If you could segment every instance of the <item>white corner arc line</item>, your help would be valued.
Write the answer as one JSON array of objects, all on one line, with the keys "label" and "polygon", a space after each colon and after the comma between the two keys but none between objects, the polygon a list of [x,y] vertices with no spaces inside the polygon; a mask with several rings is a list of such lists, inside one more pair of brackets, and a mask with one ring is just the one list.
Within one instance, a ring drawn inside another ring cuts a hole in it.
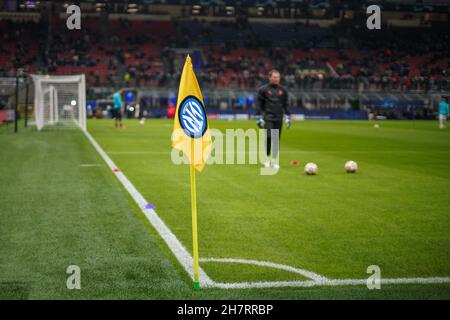
[{"label": "white corner arc line", "polygon": [[[137,190],[134,186],[122,172],[116,170],[114,173],[118,179],[136,203],[139,206],[146,217],[151,224],[166,243],[179,262],[191,278],[193,279],[193,259],[191,255],[161,219],[153,209],[147,209],[143,208],[149,203],[144,198]],[[96,150],[104,160],[111,170],[117,169],[117,167],[114,163],[90,134],[89,132],[83,130],[83,131]],[[213,282],[202,268],[199,268],[199,276],[200,284],[205,287],[212,285]]]},{"label": "white corner arc line", "polygon": [[316,282],[328,281],[329,279],[325,277],[310,271],[282,264],[265,261],[254,260],[250,259],[221,258],[201,258],[199,262],[206,262],[233,263],[250,264],[259,266],[272,268],[286,271],[294,273],[299,274]]}]

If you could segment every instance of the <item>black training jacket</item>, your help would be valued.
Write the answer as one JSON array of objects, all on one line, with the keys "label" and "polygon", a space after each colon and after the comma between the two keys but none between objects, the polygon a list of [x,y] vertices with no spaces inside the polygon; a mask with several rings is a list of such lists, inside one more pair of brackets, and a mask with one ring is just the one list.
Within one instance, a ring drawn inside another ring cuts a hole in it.
[{"label": "black training jacket", "polygon": [[257,92],[256,105],[256,115],[262,115],[265,121],[281,121],[284,114],[290,115],[288,108],[288,92],[283,86],[270,83],[260,87]]}]

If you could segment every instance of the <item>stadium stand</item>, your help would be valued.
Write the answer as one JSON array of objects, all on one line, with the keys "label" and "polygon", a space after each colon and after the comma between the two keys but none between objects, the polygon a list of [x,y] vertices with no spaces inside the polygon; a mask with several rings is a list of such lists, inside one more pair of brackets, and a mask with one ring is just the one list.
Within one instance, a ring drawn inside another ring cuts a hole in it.
[{"label": "stadium stand", "polygon": [[[239,23],[224,21],[203,22],[198,20],[172,21],[134,21],[122,19],[109,20],[106,28],[102,28],[98,19],[84,19],[84,28],[68,33],[63,31],[65,24],[57,18],[53,18],[49,45],[43,44],[48,36],[35,22],[1,21],[0,26],[4,31],[0,52],[1,74],[13,73],[16,68],[23,67],[29,72],[39,71],[54,74],[86,73],[88,84],[92,86],[133,86],[157,87],[172,86],[178,81],[179,73],[174,64],[177,48],[197,48],[196,64],[203,86],[214,88],[228,87],[243,89],[254,88],[264,80],[269,69],[276,68],[281,70],[287,87],[302,89],[353,89],[415,91],[449,91],[449,55],[448,34],[440,28],[432,29],[391,28],[378,31],[369,37],[355,28],[336,27],[330,28],[294,23],[268,24],[244,21]],[[380,46],[387,39],[391,39],[392,47]]]}]

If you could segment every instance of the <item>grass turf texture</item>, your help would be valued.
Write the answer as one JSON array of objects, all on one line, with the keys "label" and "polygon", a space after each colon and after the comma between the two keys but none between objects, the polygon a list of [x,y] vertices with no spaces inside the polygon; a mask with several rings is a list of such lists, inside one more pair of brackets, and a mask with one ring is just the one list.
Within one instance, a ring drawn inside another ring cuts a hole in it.
[{"label": "grass turf texture", "polygon": [[[228,257],[264,260],[286,264],[316,272],[330,278],[367,278],[366,267],[374,263],[381,267],[383,277],[418,277],[449,276],[450,254],[449,189],[450,131],[436,129],[436,122],[385,122],[376,130],[367,122],[306,122],[282,133],[281,172],[274,176],[259,176],[259,165],[207,166],[204,172],[197,175],[200,245],[200,257]],[[384,285],[381,290],[369,291],[365,286],[345,287],[225,290],[211,289],[194,292],[190,281],[169,251],[81,133],[76,131],[46,131],[39,133],[30,128],[15,135],[0,127],[1,163],[0,224],[0,298],[262,298],[285,299],[330,298],[450,298],[450,285]],[[111,121],[89,121],[89,131],[148,201],[156,205],[156,211],[187,248],[191,249],[191,235],[188,166],[174,166],[170,159],[171,122],[154,120],[141,127],[136,121],[126,121],[126,130],[114,129]],[[298,280],[302,277],[267,268],[237,264],[203,263],[203,267],[215,281],[241,281]],[[70,263],[80,265],[82,272],[82,291],[67,291],[65,270]],[[303,175],[302,167],[290,167],[290,160],[298,160],[302,165],[311,160],[319,165],[319,175],[312,177]],[[253,122],[212,122],[211,127],[222,129],[233,127],[252,128]],[[350,159],[357,161],[361,170],[355,175],[344,174],[343,163]],[[79,167],[91,163],[102,164],[98,167]]]}]

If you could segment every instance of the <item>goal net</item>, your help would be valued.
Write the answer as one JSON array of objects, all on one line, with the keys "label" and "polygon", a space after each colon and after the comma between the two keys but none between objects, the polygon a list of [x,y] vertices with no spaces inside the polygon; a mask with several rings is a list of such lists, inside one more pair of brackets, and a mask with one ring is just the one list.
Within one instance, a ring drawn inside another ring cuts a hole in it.
[{"label": "goal net", "polygon": [[55,76],[50,76],[32,75],[35,90],[34,99],[34,113],[37,130],[41,130],[47,126],[56,126],[66,128],[80,128],[86,131],[86,120],[85,75]]}]

